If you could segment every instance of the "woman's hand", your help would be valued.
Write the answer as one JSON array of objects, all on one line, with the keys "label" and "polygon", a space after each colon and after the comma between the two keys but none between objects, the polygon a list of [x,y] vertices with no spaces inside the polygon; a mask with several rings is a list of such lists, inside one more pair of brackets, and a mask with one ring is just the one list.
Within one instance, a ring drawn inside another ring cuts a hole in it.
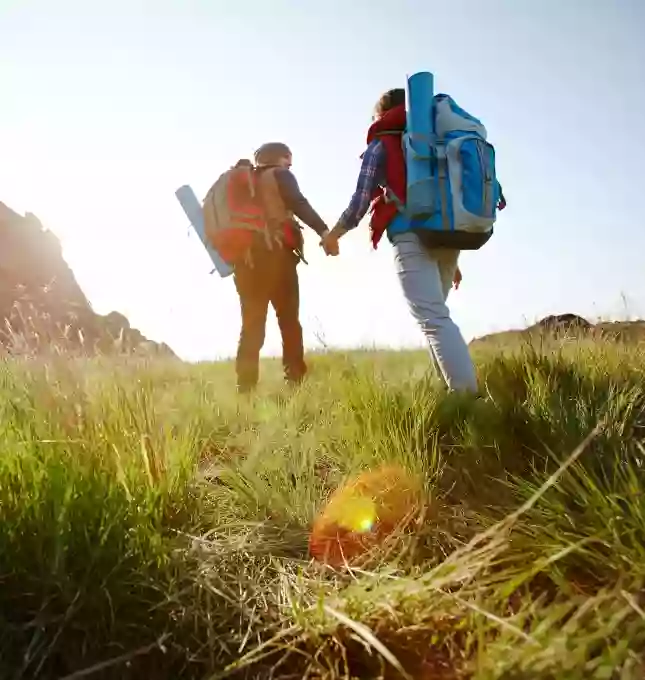
[{"label": "woman's hand", "polygon": [[456,291],[458,289],[461,283],[462,279],[462,274],[460,269],[457,265],[453,279],[453,285]]}]

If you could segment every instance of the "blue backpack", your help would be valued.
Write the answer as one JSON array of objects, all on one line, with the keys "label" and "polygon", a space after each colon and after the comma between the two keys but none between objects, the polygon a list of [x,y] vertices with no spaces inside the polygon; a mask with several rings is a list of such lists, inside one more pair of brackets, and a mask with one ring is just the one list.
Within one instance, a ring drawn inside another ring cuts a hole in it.
[{"label": "blue backpack", "polygon": [[409,77],[406,100],[407,110],[407,126],[403,136],[403,146],[406,163],[407,191],[406,205],[399,208],[408,219],[414,231],[423,230],[423,241],[431,247],[476,250],[485,244],[492,235],[498,211],[506,206],[501,187],[497,179],[495,149],[487,140],[487,131],[481,121],[459,107],[450,96],[443,94],[434,95],[432,73],[421,72]]}]

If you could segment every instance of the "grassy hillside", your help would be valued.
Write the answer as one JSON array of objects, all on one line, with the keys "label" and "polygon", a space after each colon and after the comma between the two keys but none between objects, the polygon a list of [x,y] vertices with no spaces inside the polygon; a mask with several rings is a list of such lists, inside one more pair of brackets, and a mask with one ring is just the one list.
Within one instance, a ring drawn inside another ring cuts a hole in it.
[{"label": "grassy hillside", "polygon": [[[296,393],[281,387],[278,363],[265,363],[262,390],[253,400],[239,400],[233,391],[233,368],[226,364],[187,366],[159,359],[145,363],[60,360],[5,363],[0,370],[2,453],[0,460],[0,678],[16,678],[351,678],[643,678],[645,638],[644,355],[637,348],[589,340],[478,354],[478,370],[488,396],[484,401],[446,397],[424,375],[428,359],[421,353],[322,354],[313,359],[311,380]],[[396,461],[424,479],[429,508],[414,533],[397,537],[355,569],[334,572],[307,559],[308,529],[327,495],[352,474]]]}]

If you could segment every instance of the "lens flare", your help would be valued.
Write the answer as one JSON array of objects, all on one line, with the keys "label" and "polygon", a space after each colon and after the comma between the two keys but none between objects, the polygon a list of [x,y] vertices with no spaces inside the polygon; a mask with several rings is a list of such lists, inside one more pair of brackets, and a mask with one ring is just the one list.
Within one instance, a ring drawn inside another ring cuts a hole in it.
[{"label": "lens flare", "polygon": [[410,475],[402,468],[395,466],[385,466],[376,470],[366,472],[337,489],[314,523],[310,538],[310,554],[317,560],[336,566],[352,561],[380,542],[397,529],[404,528],[405,523],[419,510],[422,499],[422,485],[419,478]]},{"label": "lens flare", "polygon": [[345,498],[333,508],[334,512],[328,518],[335,522],[343,529],[358,532],[366,532],[371,530],[377,519],[377,511],[375,502],[372,498],[364,496],[356,496]]}]

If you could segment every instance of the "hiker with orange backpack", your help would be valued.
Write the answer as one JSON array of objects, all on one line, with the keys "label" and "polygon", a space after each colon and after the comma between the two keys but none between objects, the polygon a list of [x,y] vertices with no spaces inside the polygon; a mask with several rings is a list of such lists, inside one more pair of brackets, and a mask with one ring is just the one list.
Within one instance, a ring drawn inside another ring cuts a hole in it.
[{"label": "hiker with orange backpack", "polygon": [[254,154],[255,166],[248,160],[242,160],[218,179],[205,197],[203,211],[206,236],[225,261],[234,267],[234,280],[240,301],[242,324],[236,358],[237,387],[239,393],[248,393],[256,387],[259,376],[259,355],[264,342],[268,308],[270,303],[275,311],[282,339],[284,377],[289,384],[298,384],[306,376],[302,328],[299,318],[299,281],[297,269],[300,260],[304,261],[302,230],[295,217],[311,228],[322,238],[328,234],[327,226],[300,191],[297,180],[291,171],[292,153],[287,145],[275,142],[262,145]]},{"label": "hiker with orange backpack", "polygon": [[486,141],[487,133],[481,122],[462,109],[448,95],[434,94],[433,74],[421,72],[408,79],[408,92],[402,88],[392,89],[382,95],[376,106],[373,122],[367,133],[367,144],[355,193],[335,227],[322,240],[321,245],[328,251],[338,251],[338,239],[358,224],[370,207],[371,211],[370,232],[374,249],[385,233],[393,245],[398,278],[409,307],[427,340],[432,361],[449,390],[474,392],[478,389],[474,366],[462,334],[450,315],[446,300],[452,286],[458,287],[462,279],[457,260],[461,250],[478,250],[491,238],[497,212],[507,206],[496,173],[494,148]]}]

